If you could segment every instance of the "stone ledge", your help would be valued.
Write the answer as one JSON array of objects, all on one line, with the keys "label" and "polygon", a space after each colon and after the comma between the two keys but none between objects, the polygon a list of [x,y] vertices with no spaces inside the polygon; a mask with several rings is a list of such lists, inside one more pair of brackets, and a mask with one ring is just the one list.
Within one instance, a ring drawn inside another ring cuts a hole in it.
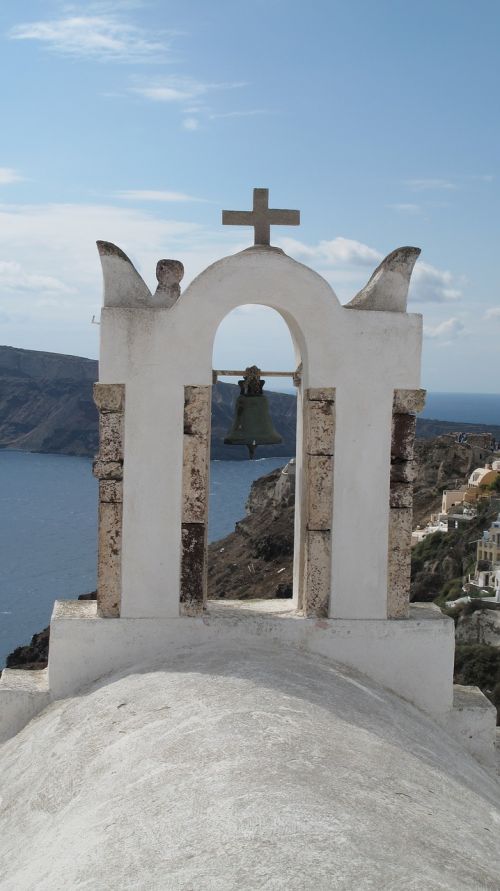
[{"label": "stone ledge", "polygon": [[95,403],[100,412],[109,413],[120,413],[124,411],[125,405],[125,384],[117,383],[109,383],[95,382],[93,388],[93,394]]},{"label": "stone ledge", "polygon": [[82,601],[78,600],[56,600],[54,606],[51,618],[51,622],[57,619],[95,619],[99,618],[97,612],[97,600],[91,600]]},{"label": "stone ledge", "polygon": [[[212,641],[216,644],[229,639],[239,647],[248,646],[257,638],[270,647],[282,646],[323,656],[333,663],[359,671],[446,725],[452,711],[455,718],[454,733],[460,737],[462,716],[479,715],[481,719],[473,735],[479,737],[468,749],[479,758],[492,739],[491,710],[481,701],[481,708],[452,710],[452,682],[454,639],[453,621],[429,604],[411,607],[411,618],[403,620],[331,619],[304,618],[282,600],[209,604],[209,610],[199,617],[127,618],[102,618],[98,616],[96,601],[56,601],[52,618],[48,676],[50,691],[47,685],[47,671],[37,672],[7,669],[0,685],[0,740],[13,736],[52,700],[75,695],[87,685],[118,671],[129,671],[163,657],[165,653],[176,654]],[[467,702],[477,702],[475,691],[471,696],[466,692]]]},{"label": "stone ledge", "polygon": [[0,744],[16,734],[49,704],[50,698],[47,669],[41,670],[4,669],[0,681]]},{"label": "stone ledge", "polygon": [[[281,599],[267,599],[263,600],[210,600],[207,605],[208,609],[204,614],[204,618],[222,618],[229,612],[233,612],[244,620],[246,616],[269,618],[286,619],[315,624],[317,619],[304,617],[287,602]],[[408,619],[397,620],[385,619],[359,619],[327,618],[321,619],[322,627],[339,627],[343,624],[356,626],[367,623],[374,626],[388,624],[389,628],[395,627],[402,628],[412,626],[416,623],[426,622],[448,626],[453,625],[453,620],[443,614],[437,605],[426,603],[411,603]],[[97,604],[95,600],[55,600],[51,619],[99,619],[97,612]],[[123,617],[118,621],[155,621],[161,623],[176,622],[179,618],[186,622],[186,617],[179,616],[150,618],[151,617]]]},{"label": "stone ledge", "polygon": [[458,710],[467,709],[486,709],[490,710],[494,707],[488,698],[482,692],[478,687],[461,685],[455,684],[453,694],[453,708]]},{"label": "stone ledge", "polygon": [[357,619],[305,618],[284,606],[282,600],[275,608],[267,600],[264,608],[253,602],[253,609],[225,603],[223,607],[213,607],[199,616],[187,617],[102,618],[97,616],[95,601],[58,601],[55,606],[51,626],[49,669],[51,694],[55,699],[72,695],[86,685],[114,671],[124,670],[177,649],[230,638],[242,647],[257,637],[273,646],[279,644],[317,654],[361,672],[431,715],[441,715],[451,710],[454,642],[453,621],[428,605],[412,607],[410,618],[397,620],[383,619]]},{"label": "stone ledge", "polygon": [[421,412],[424,408],[427,390],[423,389],[395,389],[393,401],[393,411],[398,413],[413,414]]},{"label": "stone ledge", "polygon": [[455,685],[453,689],[453,707],[447,715],[441,721],[454,739],[458,742],[477,760],[484,766],[492,770],[496,770],[496,753],[495,744],[496,722],[496,709],[483,693],[477,687],[469,686]]},{"label": "stone ledge", "polygon": [[4,668],[2,671],[2,676],[0,680],[0,691],[7,690],[11,690],[31,694],[48,693],[49,689],[48,682],[48,673],[47,669],[38,670],[28,669],[16,669]]}]

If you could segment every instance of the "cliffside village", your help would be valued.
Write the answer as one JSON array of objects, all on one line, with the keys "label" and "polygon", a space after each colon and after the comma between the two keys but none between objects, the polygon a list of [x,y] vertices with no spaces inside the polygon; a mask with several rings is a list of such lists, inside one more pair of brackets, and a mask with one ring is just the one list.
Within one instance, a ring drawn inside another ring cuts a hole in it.
[{"label": "cliffside village", "polygon": [[476,542],[476,560],[473,572],[464,577],[463,587],[464,597],[445,603],[449,608],[477,597],[500,603],[500,443],[496,442],[489,434],[467,434],[458,433],[453,435],[458,443],[467,442],[471,447],[478,465],[461,485],[457,479],[456,488],[443,490],[440,511],[431,515],[429,522],[424,527],[418,526],[412,533],[412,546],[416,545],[428,536],[437,532],[446,533],[471,523],[477,516],[479,505],[488,502],[493,509],[499,508],[497,517]]}]

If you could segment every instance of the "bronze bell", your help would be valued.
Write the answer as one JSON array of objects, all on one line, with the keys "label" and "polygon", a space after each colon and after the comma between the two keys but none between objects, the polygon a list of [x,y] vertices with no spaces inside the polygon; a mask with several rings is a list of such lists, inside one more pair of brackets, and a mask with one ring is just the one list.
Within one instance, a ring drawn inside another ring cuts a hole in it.
[{"label": "bronze bell", "polygon": [[282,442],[282,438],[274,428],[266,396],[262,392],[265,381],[260,379],[260,371],[255,365],[246,369],[244,378],[238,382],[241,391],[235,403],[235,417],[231,428],[224,439],[224,444],[235,445],[247,445],[250,459],[254,458],[255,451],[258,445],[267,445],[278,444]]}]

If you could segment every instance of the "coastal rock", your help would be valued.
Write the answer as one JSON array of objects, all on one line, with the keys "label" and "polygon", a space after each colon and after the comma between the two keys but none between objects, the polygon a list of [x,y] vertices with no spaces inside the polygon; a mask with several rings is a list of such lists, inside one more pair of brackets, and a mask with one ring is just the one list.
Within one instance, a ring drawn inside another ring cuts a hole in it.
[{"label": "coastal rock", "polygon": [[455,634],[457,642],[467,644],[481,644],[493,646],[500,649],[500,610],[490,609],[484,609],[475,611],[469,615],[462,613],[457,620]]},{"label": "coastal rock", "polygon": [[423,525],[430,515],[440,509],[443,490],[455,488],[462,485],[475,467],[483,465],[490,455],[483,447],[466,442],[458,443],[455,436],[451,434],[445,434],[429,440],[423,439],[415,441],[415,456],[417,467],[417,475],[414,486],[413,517],[414,526],[418,524]]},{"label": "coastal rock", "polygon": [[[78,357],[0,346],[0,447],[17,450],[94,457],[98,450],[98,413],[93,399],[92,388],[98,377],[98,361]],[[237,385],[218,382],[212,392],[212,419],[211,458],[221,460],[247,460],[247,447],[235,447],[224,445],[223,440],[233,420],[235,399],[239,392]],[[295,454],[296,400],[294,395],[269,391],[267,395],[271,413],[283,439],[278,446],[259,446],[258,457],[287,456]]]},{"label": "coastal rock", "polygon": [[246,507],[247,516],[236,524],[235,531],[221,541],[215,542],[209,546],[208,566],[208,598],[240,599],[292,597],[294,529],[295,466],[291,464],[279,469],[253,482]]}]

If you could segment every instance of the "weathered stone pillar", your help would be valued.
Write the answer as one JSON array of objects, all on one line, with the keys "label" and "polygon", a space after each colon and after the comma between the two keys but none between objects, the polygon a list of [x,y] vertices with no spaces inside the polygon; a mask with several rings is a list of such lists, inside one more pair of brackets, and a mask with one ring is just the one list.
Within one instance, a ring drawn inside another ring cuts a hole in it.
[{"label": "weathered stone pillar", "polygon": [[394,393],[392,424],[388,553],[388,581],[387,614],[388,618],[407,618],[409,614],[409,597],[410,591],[413,484],[415,476],[414,443],[416,424],[416,414],[423,409],[425,401],[425,391],[397,389]]},{"label": "weathered stone pillar", "polygon": [[98,577],[97,598],[98,615],[105,617],[116,617],[120,616],[123,483],[125,386],[121,384],[109,384],[95,383],[94,388],[94,400],[99,410],[99,453],[92,470],[99,481]]},{"label": "weathered stone pillar", "polygon": [[206,600],[207,584],[207,549],[209,462],[211,416],[211,386],[185,386],[184,391],[184,415],[182,505],[182,549],[181,572],[180,609],[182,615],[196,615],[202,612]]},{"label": "weathered stone pillar", "polygon": [[304,415],[305,489],[306,495],[305,514],[305,573],[301,608],[305,616],[328,617],[331,580],[331,535],[333,512],[333,488],[335,417],[335,388],[310,388],[305,392]]}]

